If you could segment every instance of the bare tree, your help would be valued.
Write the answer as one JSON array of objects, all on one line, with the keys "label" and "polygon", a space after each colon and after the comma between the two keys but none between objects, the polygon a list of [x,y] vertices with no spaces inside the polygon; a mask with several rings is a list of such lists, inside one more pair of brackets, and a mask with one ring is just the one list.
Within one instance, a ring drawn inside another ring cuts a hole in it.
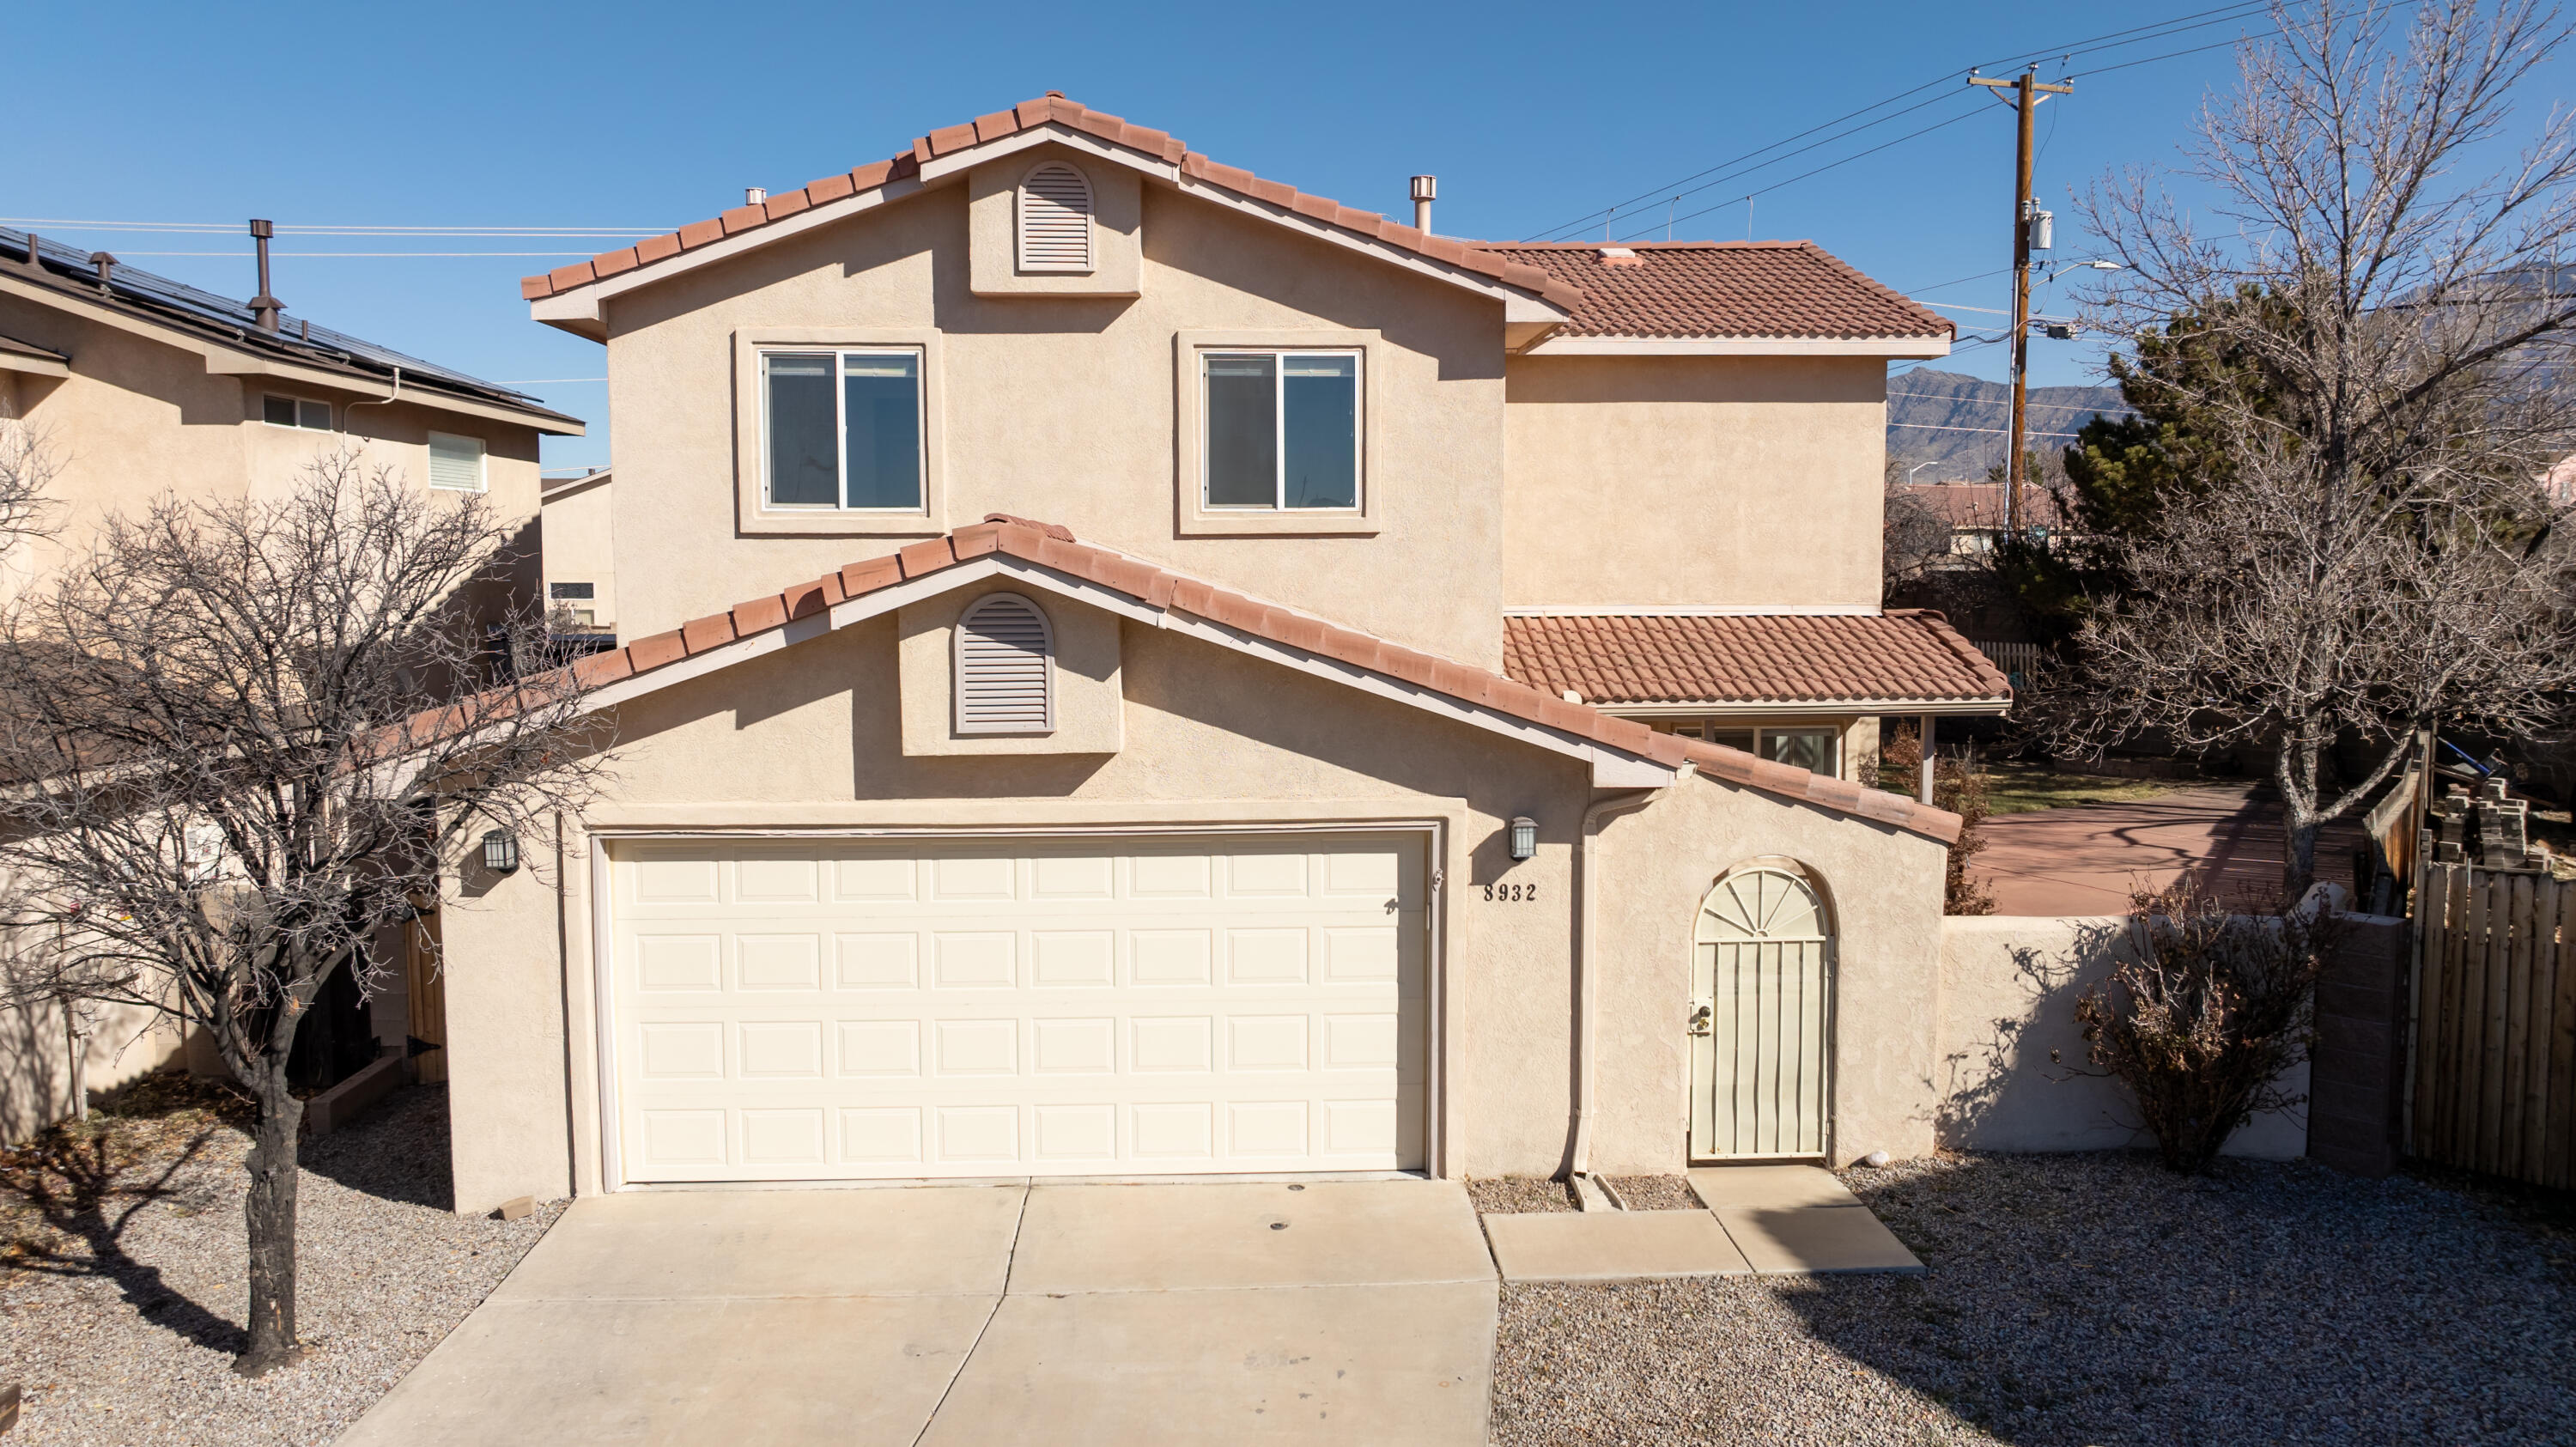
[{"label": "bare tree", "polygon": [[[248,1192],[248,1341],[235,1369],[252,1375],[295,1360],[297,1142],[303,1107],[288,1083],[289,1054],[324,985],[345,968],[370,993],[400,980],[375,943],[439,889],[439,870],[485,827],[537,839],[594,783],[593,726],[572,671],[493,668],[487,620],[468,616],[459,595],[502,562],[507,533],[481,498],[426,494],[346,453],[326,454],[283,500],[154,503],[142,518],[108,518],[89,557],[14,608],[0,630],[0,867],[13,887],[6,914],[17,947],[9,987],[16,996],[148,1006],[203,1031],[259,1105]],[[523,618],[511,625],[522,640],[543,636]]]},{"label": "bare tree", "polygon": [[[2169,388],[2209,434],[2196,440],[2226,480],[2178,491],[2141,535],[2110,543],[2121,596],[2096,600],[2077,639],[2078,666],[2055,690],[2061,742],[2095,747],[2149,731],[2196,749],[2246,743],[2269,750],[2292,842],[2282,884],[2293,899],[2312,877],[2318,827],[2355,807],[2402,759],[2414,730],[2447,719],[2508,733],[2539,728],[2576,675],[2568,554],[2538,479],[2572,442],[2564,363],[2576,306],[2566,262],[2576,227],[2576,116],[2555,110],[2518,144],[2508,133],[2515,90],[2564,45],[2569,32],[2529,1],[2440,0],[2424,5],[2317,3],[2273,8],[2278,40],[2244,47],[2236,93],[2207,107],[2178,175],[2217,223],[2206,227],[2153,176],[2108,180],[2088,200],[2089,220],[2128,269],[2096,300],[2129,332],[2147,328],[2231,362],[2225,369],[2140,369],[2140,385]],[[2321,765],[2338,736],[2370,744],[2374,762],[2339,785]]]},{"label": "bare tree", "polygon": [[61,458],[46,428],[17,415],[0,398],[0,554],[6,554],[28,538],[43,534],[53,504],[47,493],[50,484],[60,471]]},{"label": "bare tree", "polygon": [[1890,456],[1884,467],[1883,508],[1882,587],[1883,600],[1907,585],[1920,581],[1949,560],[1952,553],[1952,520],[1904,480],[1904,464]]}]

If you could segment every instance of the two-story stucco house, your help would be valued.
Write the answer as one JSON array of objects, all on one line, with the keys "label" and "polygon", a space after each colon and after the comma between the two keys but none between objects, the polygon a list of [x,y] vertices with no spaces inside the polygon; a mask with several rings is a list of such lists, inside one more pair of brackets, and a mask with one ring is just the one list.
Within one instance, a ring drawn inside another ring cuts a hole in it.
[{"label": "two-story stucco house", "polygon": [[[582,424],[509,389],[328,329],[276,307],[255,307],[25,233],[0,228],[0,447],[36,449],[45,475],[40,535],[13,540],[0,562],[0,592],[17,593],[86,554],[108,514],[135,516],[162,494],[207,502],[283,497],[321,453],[354,448],[363,467],[388,467],[435,496],[485,495],[500,522],[526,538],[500,576],[480,581],[463,605],[496,611],[533,602],[536,585],[540,436],[581,434]],[[171,1059],[180,1043],[168,1019],[138,1009],[108,1010],[72,1068],[66,1034],[30,1026],[0,1054],[0,1139],[14,1139],[75,1109],[82,1090],[102,1090]],[[353,985],[326,995],[326,1016],[356,1051],[368,1048],[360,1033],[399,1048],[407,1036],[406,1000],[394,996],[361,1016]],[[331,1031],[307,1029],[318,1049]],[[210,1050],[195,1063],[217,1069]]]},{"label": "two-story stucco house", "polygon": [[1050,96],[924,136],[902,153],[524,284],[535,318],[604,343],[615,429],[611,524],[621,647],[578,665],[616,725],[607,793],[505,876],[466,860],[443,915],[458,1206],[669,1182],[1412,1171],[1444,1175],[1678,1170],[1687,1160],[1925,1150],[1943,858],[1957,818],[1852,779],[1877,714],[2001,708],[2003,680],[1935,618],[1878,610],[1884,361],[1945,351],[1948,325],[1808,244],[1531,248],[1454,241],[1215,163],[1167,135]]}]

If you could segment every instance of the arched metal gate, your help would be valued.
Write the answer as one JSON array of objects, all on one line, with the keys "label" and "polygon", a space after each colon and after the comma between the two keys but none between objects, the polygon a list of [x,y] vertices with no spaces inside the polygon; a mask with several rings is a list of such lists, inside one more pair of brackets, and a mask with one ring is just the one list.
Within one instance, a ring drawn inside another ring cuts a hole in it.
[{"label": "arched metal gate", "polygon": [[1764,865],[1738,869],[1721,878],[1702,902],[1695,934],[1696,972],[1691,1030],[1694,1060],[1691,1124],[1692,1155],[1702,1160],[1823,1157],[1828,1149],[1833,983],[1831,930],[1823,904],[1813,887],[1792,868]]}]

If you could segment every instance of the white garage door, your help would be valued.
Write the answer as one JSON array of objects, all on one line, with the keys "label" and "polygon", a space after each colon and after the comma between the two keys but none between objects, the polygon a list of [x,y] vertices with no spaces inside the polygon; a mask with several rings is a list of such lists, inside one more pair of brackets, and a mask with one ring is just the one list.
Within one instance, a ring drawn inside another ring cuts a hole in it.
[{"label": "white garage door", "polygon": [[1417,1169],[1425,1158],[1424,854],[1420,836],[1315,834],[1137,840],[996,838],[956,842],[630,843],[613,848],[612,1035],[622,1176],[632,1182]]}]

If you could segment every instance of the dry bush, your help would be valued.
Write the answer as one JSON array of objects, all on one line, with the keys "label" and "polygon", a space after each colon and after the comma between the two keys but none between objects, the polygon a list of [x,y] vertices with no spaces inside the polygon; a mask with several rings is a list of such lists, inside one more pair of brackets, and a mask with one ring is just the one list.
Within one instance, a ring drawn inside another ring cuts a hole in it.
[{"label": "dry bush", "polygon": [[[1944,914],[1951,915],[1988,915],[1996,912],[1993,897],[1970,873],[1970,861],[1987,847],[1981,824],[1990,814],[1985,774],[1960,756],[1935,756],[1934,805],[1960,815],[1963,828],[1949,849],[1945,870]],[[1922,755],[1919,735],[1912,725],[1900,725],[1882,749],[1879,786],[1911,797],[1917,793]]]},{"label": "dry bush", "polygon": [[2163,891],[2136,895],[2126,929],[2127,956],[2108,980],[2077,1001],[2076,1013],[2094,1070],[2127,1086],[2167,1168],[2189,1175],[2206,1170],[2231,1135],[2257,1112],[2303,1104],[2278,1083],[2284,1072],[2307,1057],[2312,1038],[2312,991],[2336,921],[2326,913],[2238,914],[2182,883]]}]

